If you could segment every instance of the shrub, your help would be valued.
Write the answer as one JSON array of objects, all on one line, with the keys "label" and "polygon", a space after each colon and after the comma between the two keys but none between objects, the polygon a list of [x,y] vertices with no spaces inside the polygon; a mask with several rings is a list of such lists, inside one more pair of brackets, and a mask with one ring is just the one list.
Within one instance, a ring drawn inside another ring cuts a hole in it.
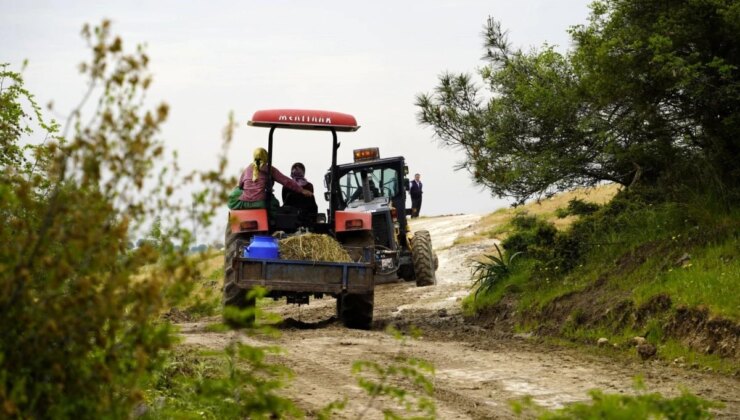
[{"label": "shrub", "polygon": [[514,227],[513,233],[506,238],[502,243],[503,248],[511,255],[518,253],[523,253],[530,257],[538,259],[546,259],[551,252],[553,246],[558,232],[554,225],[534,216],[522,215],[516,215],[511,223]]},{"label": "shrub", "polygon": [[568,210],[569,214],[574,215],[586,215],[591,214],[598,210],[600,207],[598,204],[586,202],[579,199],[575,198],[570,200],[568,204]]},{"label": "shrub", "polygon": [[564,218],[568,217],[570,214],[569,210],[566,208],[561,208],[563,207],[555,209],[555,213],[556,217],[561,219]]},{"label": "shrub", "polygon": [[595,212],[601,207],[597,204],[587,202],[577,198],[572,198],[568,203],[568,205],[566,209],[560,208],[556,209],[555,213],[558,218],[564,218],[568,216],[581,216],[593,214]]},{"label": "shrub", "polygon": [[[356,378],[358,386],[364,391],[369,398],[367,404],[356,418],[364,418],[368,410],[377,404],[381,398],[384,403],[380,408],[385,419],[437,419],[436,406],[434,399],[434,366],[425,360],[416,358],[405,354],[408,338],[418,338],[421,333],[414,327],[410,327],[410,337],[403,334],[392,326],[386,330],[399,342],[399,349],[396,355],[388,362],[381,362],[362,360],[353,363],[352,372]],[[336,405],[336,401],[325,408],[324,413],[320,418],[331,418],[331,408]],[[344,406],[342,402],[340,409]]]},{"label": "shrub", "polygon": [[[189,246],[189,232],[178,228],[178,208],[168,200],[184,183],[173,166],[159,161],[164,149],[158,133],[169,112],[165,103],[149,111],[142,105],[151,80],[147,67],[149,59],[142,48],[126,54],[121,39],[111,35],[108,21],[95,28],[85,26],[82,33],[92,50],[92,59],[80,67],[90,87],[78,109],[72,110],[64,126],[45,122],[31,94],[24,89],[22,76],[0,65],[0,133],[3,146],[0,152],[0,213],[3,221],[0,226],[0,323],[0,418],[126,418],[141,395],[141,386],[161,362],[161,350],[170,347],[172,339],[168,325],[157,319],[166,303],[186,291],[197,271],[196,262],[170,246],[144,245],[131,251],[129,240],[158,215],[163,215],[172,227],[159,226],[161,237]],[[212,195],[205,196],[195,217],[205,217],[214,208],[209,200],[223,191],[214,185]],[[27,136],[31,131],[33,117],[48,139],[36,145]],[[157,179],[153,188],[145,188],[146,180]],[[158,179],[152,169],[156,166],[164,169]],[[33,110],[29,117],[22,109]]]},{"label": "shrub", "polygon": [[520,213],[516,213],[511,221],[511,223],[516,229],[521,230],[530,230],[536,227],[540,221],[536,216],[527,214],[525,211]]},{"label": "shrub", "polygon": [[534,403],[530,397],[510,402],[515,414],[519,415],[528,414],[528,417],[536,417],[542,420],[577,419],[709,419],[713,417],[708,409],[722,407],[721,404],[706,400],[685,391],[680,396],[673,398],[667,398],[658,393],[648,393],[642,378],[638,376],[634,380],[633,387],[637,395],[607,394],[600,390],[590,390],[591,401],[574,403],[558,410],[548,410]]}]

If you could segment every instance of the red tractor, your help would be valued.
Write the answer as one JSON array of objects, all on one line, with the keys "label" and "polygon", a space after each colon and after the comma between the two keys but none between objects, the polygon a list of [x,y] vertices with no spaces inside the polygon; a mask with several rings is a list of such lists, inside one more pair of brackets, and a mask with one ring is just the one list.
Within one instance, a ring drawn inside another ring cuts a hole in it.
[{"label": "red tractor", "polygon": [[[230,210],[226,233],[224,304],[244,308],[255,304],[247,292],[254,287],[264,287],[271,298],[287,297],[287,303],[308,304],[311,296],[318,298],[328,295],[336,298],[337,315],[344,325],[351,328],[370,329],[373,316],[375,274],[395,273],[406,280],[416,279],[418,286],[435,285],[436,256],[433,252],[429,232],[421,231],[412,236],[408,232],[405,204],[408,181],[405,177],[408,172],[402,157],[380,159],[378,149],[355,150],[355,163],[337,166],[338,132],[352,132],[360,129],[353,116],[335,112],[311,110],[279,109],[256,111],[248,125],[269,128],[266,194],[265,202],[270,203],[273,195],[272,181],[269,177],[273,154],[273,136],[277,128],[330,131],[332,135],[332,164],[325,178],[325,197],[329,204],[328,212],[307,224],[299,209],[288,207],[242,210]],[[347,249],[354,262],[325,262],[248,257],[243,251],[257,235],[271,235],[277,231],[298,235],[308,231],[332,236]]]}]

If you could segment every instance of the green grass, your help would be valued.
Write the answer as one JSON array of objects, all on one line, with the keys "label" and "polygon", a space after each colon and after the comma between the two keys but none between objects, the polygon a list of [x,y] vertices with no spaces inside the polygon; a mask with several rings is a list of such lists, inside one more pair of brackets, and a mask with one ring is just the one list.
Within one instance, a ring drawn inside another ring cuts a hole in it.
[{"label": "green grass", "polygon": [[[679,357],[715,371],[728,372],[733,371],[720,357],[699,354],[665,337],[662,327],[677,307],[707,308],[711,317],[722,317],[740,323],[740,294],[736,293],[740,270],[740,209],[725,210],[708,202],[650,204],[618,196],[616,201],[593,215],[581,218],[560,234],[573,240],[556,242],[557,246],[574,247],[575,262],[570,270],[563,271],[553,263],[526,258],[519,258],[508,276],[475,300],[472,294],[462,301],[467,315],[483,312],[509,296],[515,302],[517,314],[535,314],[559,297],[570,293],[591,290],[598,279],[603,280],[593,298],[601,300],[590,305],[592,310],[598,309],[598,305],[613,305],[626,299],[631,300],[636,309],[658,295],[669,295],[672,305],[667,312],[656,314],[635,332],[631,324],[617,330],[611,325],[581,325],[573,320],[579,314],[573,313],[564,324],[555,326],[561,337],[579,343],[595,343],[598,338],[605,337],[624,348],[632,337],[649,332],[649,341],[658,345],[661,357],[672,360]],[[517,228],[497,212],[498,225],[489,227],[488,235],[509,235]],[[529,330],[539,325],[525,325],[521,320],[518,329]],[[541,215],[549,216],[550,211],[540,211]]]},{"label": "green grass", "polygon": [[529,279],[534,265],[534,261],[527,259],[520,259],[515,261],[512,268],[512,273],[503,281],[496,284],[486,293],[480,293],[477,297],[472,293],[464,298],[463,303],[463,310],[466,315],[472,315],[496,304],[508,293],[518,293],[523,285],[525,285]]},{"label": "green grass", "polygon": [[554,272],[552,276],[535,274],[535,267],[537,263],[534,259],[519,258],[512,267],[512,273],[503,281],[499,283],[487,293],[480,293],[476,299],[472,294],[463,299],[463,309],[468,316],[499,303],[508,294],[517,294],[517,308],[525,310],[540,309],[556,298],[570,292],[581,290],[591,283],[591,279],[596,278],[586,270],[581,270],[578,275],[574,275],[564,279],[558,278]]},{"label": "green grass", "polygon": [[654,275],[652,281],[638,282],[634,290],[635,301],[641,303],[659,293],[666,293],[670,296],[675,304],[691,307],[704,306],[708,307],[711,313],[735,320],[740,320],[740,302],[737,291],[740,274],[740,259],[737,255],[740,244],[740,240],[735,237],[704,248],[695,249],[691,254],[691,258],[682,265],[669,268],[665,271],[649,273]]},{"label": "green grass", "polygon": [[716,355],[710,355],[704,354],[688,349],[681,343],[672,339],[668,339],[658,347],[662,357],[669,361],[674,361],[677,359],[683,359],[682,363],[689,367],[701,368],[705,370],[710,369],[713,371],[730,375],[737,371],[737,365],[732,361]]},{"label": "green grass", "polygon": [[[623,224],[617,229],[610,227],[594,237],[594,247],[586,257],[582,266],[551,284],[539,282],[540,290],[535,297],[524,304],[529,305],[538,302],[546,303],[550,289],[556,295],[576,290],[601,276],[607,277],[612,286],[630,294],[638,306],[660,293],[668,294],[675,305],[683,305],[691,307],[707,306],[712,314],[726,317],[735,321],[740,320],[740,295],[734,292],[740,272],[740,240],[737,235],[740,218],[740,212],[735,211],[723,214],[713,214],[714,220],[696,216],[697,210],[670,204],[663,206],[652,206],[617,218],[616,224]],[[690,258],[684,262],[679,261],[686,253]]]},{"label": "green grass", "polygon": [[709,409],[722,406],[722,404],[705,400],[686,391],[676,398],[667,398],[658,393],[647,393],[641,387],[637,387],[638,395],[608,394],[598,390],[589,391],[592,400],[588,402],[577,402],[556,410],[549,410],[538,407],[533,403],[531,398],[511,402],[515,413],[520,416],[533,417],[543,420],[592,419],[640,419],[667,418],[708,419],[713,418]]},{"label": "green grass", "polygon": [[144,400],[149,408],[141,418],[146,419],[213,419],[236,418],[277,418],[278,413],[288,418],[303,417],[301,411],[296,408],[292,402],[279,395],[286,382],[293,376],[287,368],[271,363],[265,358],[270,354],[276,353],[277,349],[266,347],[253,347],[240,344],[232,344],[224,351],[204,351],[189,347],[177,347],[167,355],[163,366],[144,394]]}]

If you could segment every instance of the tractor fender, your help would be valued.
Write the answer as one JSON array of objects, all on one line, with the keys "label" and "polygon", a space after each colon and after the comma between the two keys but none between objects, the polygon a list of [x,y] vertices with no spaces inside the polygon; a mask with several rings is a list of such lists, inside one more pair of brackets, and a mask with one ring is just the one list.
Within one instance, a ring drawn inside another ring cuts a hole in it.
[{"label": "tractor fender", "polygon": [[268,225],[267,209],[250,209],[248,210],[230,210],[229,215],[229,224],[231,233],[254,232],[266,232],[269,230]]}]

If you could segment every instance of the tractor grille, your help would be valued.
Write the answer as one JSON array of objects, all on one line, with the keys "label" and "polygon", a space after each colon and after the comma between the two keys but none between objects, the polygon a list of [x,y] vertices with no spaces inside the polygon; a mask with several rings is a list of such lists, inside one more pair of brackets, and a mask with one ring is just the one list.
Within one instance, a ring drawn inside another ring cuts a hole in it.
[{"label": "tractor grille", "polygon": [[374,240],[376,245],[381,245],[393,249],[392,243],[391,238],[392,240],[393,231],[392,226],[389,222],[390,212],[379,212],[377,213],[373,213],[372,218],[372,225]]}]

